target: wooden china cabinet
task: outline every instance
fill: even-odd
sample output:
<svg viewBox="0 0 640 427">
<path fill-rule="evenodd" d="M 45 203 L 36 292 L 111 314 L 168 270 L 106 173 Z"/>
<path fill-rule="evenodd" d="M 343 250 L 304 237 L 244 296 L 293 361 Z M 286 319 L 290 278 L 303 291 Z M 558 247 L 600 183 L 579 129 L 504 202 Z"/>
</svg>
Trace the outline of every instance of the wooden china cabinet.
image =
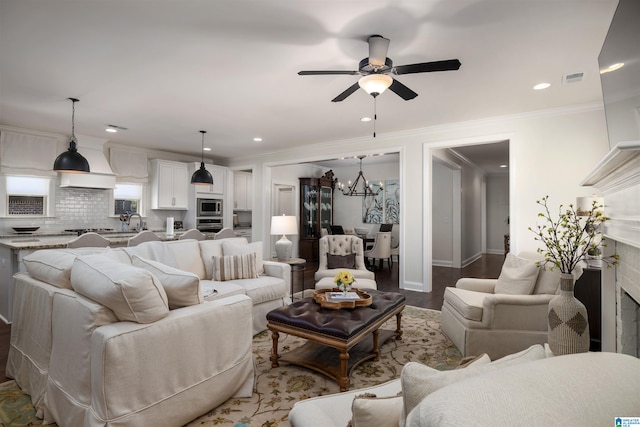
<svg viewBox="0 0 640 427">
<path fill-rule="evenodd" d="M 299 219 L 300 223 L 299 232 L 299 256 L 308 261 L 317 261 L 319 256 L 318 240 L 321 236 L 321 228 L 329 228 L 333 221 L 333 193 L 334 185 L 333 172 L 329 171 L 322 178 L 300 178 L 300 215 Z"/>
</svg>

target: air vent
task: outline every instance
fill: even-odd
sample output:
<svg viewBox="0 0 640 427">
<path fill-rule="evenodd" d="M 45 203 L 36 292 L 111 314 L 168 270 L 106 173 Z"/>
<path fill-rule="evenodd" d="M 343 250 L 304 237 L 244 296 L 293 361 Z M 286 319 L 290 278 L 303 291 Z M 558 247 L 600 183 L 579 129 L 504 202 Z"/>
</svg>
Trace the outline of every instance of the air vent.
<svg viewBox="0 0 640 427">
<path fill-rule="evenodd" d="M 563 84 L 577 83 L 578 82 L 582 81 L 584 77 L 584 73 L 583 72 L 579 72 L 577 73 L 573 73 L 564 75 L 563 78 Z"/>
</svg>

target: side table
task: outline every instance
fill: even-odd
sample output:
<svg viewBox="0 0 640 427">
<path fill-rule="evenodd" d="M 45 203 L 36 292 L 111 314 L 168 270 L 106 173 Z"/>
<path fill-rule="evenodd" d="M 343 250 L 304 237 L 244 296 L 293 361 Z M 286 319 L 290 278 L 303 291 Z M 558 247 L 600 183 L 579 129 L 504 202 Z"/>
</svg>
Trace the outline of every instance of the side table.
<svg viewBox="0 0 640 427">
<path fill-rule="evenodd" d="M 271 261 L 283 262 L 291 266 L 291 298 L 293 302 L 294 286 L 294 273 L 301 273 L 302 279 L 302 287 L 301 291 L 302 293 L 302 297 L 304 297 L 304 289 L 305 291 L 304 282 L 304 273 L 306 266 L 306 260 L 302 258 L 290 258 L 286 260 L 280 260 L 276 258 L 272 258 Z"/>
</svg>

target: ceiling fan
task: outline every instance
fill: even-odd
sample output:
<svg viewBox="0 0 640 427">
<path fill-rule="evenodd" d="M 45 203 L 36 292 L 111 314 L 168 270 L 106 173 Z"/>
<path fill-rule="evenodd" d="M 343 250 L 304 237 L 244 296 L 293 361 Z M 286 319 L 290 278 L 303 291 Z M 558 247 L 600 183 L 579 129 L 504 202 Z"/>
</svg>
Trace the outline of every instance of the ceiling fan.
<svg viewBox="0 0 640 427">
<path fill-rule="evenodd" d="M 369 50 L 369 57 L 361 60 L 357 71 L 341 70 L 311 71 L 300 71 L 297 75 L 363 75 L 358 81 L 336 97 L 331 102 L 341 102 L 361 87 L 375 98 L 388 88 L 406 101 L 415 98 L 418 94 L 406 86 L 390 76 L 390 74 L 398 75 L 429 72 L 458 70 L 462 64 L 456 59 L 420 63 L 397 66 L 393 66 L 393 61 L 387 55 L 390 40 L 379 35 L 373 35 L 368 38 Z"/>
</svg>

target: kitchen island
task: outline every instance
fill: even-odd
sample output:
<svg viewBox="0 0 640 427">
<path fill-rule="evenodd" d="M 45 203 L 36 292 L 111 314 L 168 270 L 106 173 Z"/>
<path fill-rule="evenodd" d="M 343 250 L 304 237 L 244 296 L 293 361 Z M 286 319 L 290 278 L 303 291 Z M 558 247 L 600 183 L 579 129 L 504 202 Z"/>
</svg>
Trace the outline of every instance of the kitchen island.
<svg viewBox="0 0 640 427">
<path fill-rule="evenodd" d="M 13 274 L 25 271 L 23 261 L 24 257 L 38 250 L 60 248 L 65 248 L 69 241 L 77 237 L 77 233 L 64 232 L 62 233 L 44 233 L 22 234 L 0 235 L 0 263 L 1 267 L 0 278 L 0 318 L 6 323 L 11 323 L 12 319 L 13 289 Z M 134 232 L 124 232 L 106 231 L 98 233 L 110 241 L 110 247 L 118 247 L 127 246 L 128 239 L 138 233 Z M 163 241 L 176 240 L 187 230 L 176 230 L 175 234 L 169 238 L 164 231 L 151 230 Z M 207 239 L 213 239 L 214 233 L 205 233 Z"/>
</svg>

